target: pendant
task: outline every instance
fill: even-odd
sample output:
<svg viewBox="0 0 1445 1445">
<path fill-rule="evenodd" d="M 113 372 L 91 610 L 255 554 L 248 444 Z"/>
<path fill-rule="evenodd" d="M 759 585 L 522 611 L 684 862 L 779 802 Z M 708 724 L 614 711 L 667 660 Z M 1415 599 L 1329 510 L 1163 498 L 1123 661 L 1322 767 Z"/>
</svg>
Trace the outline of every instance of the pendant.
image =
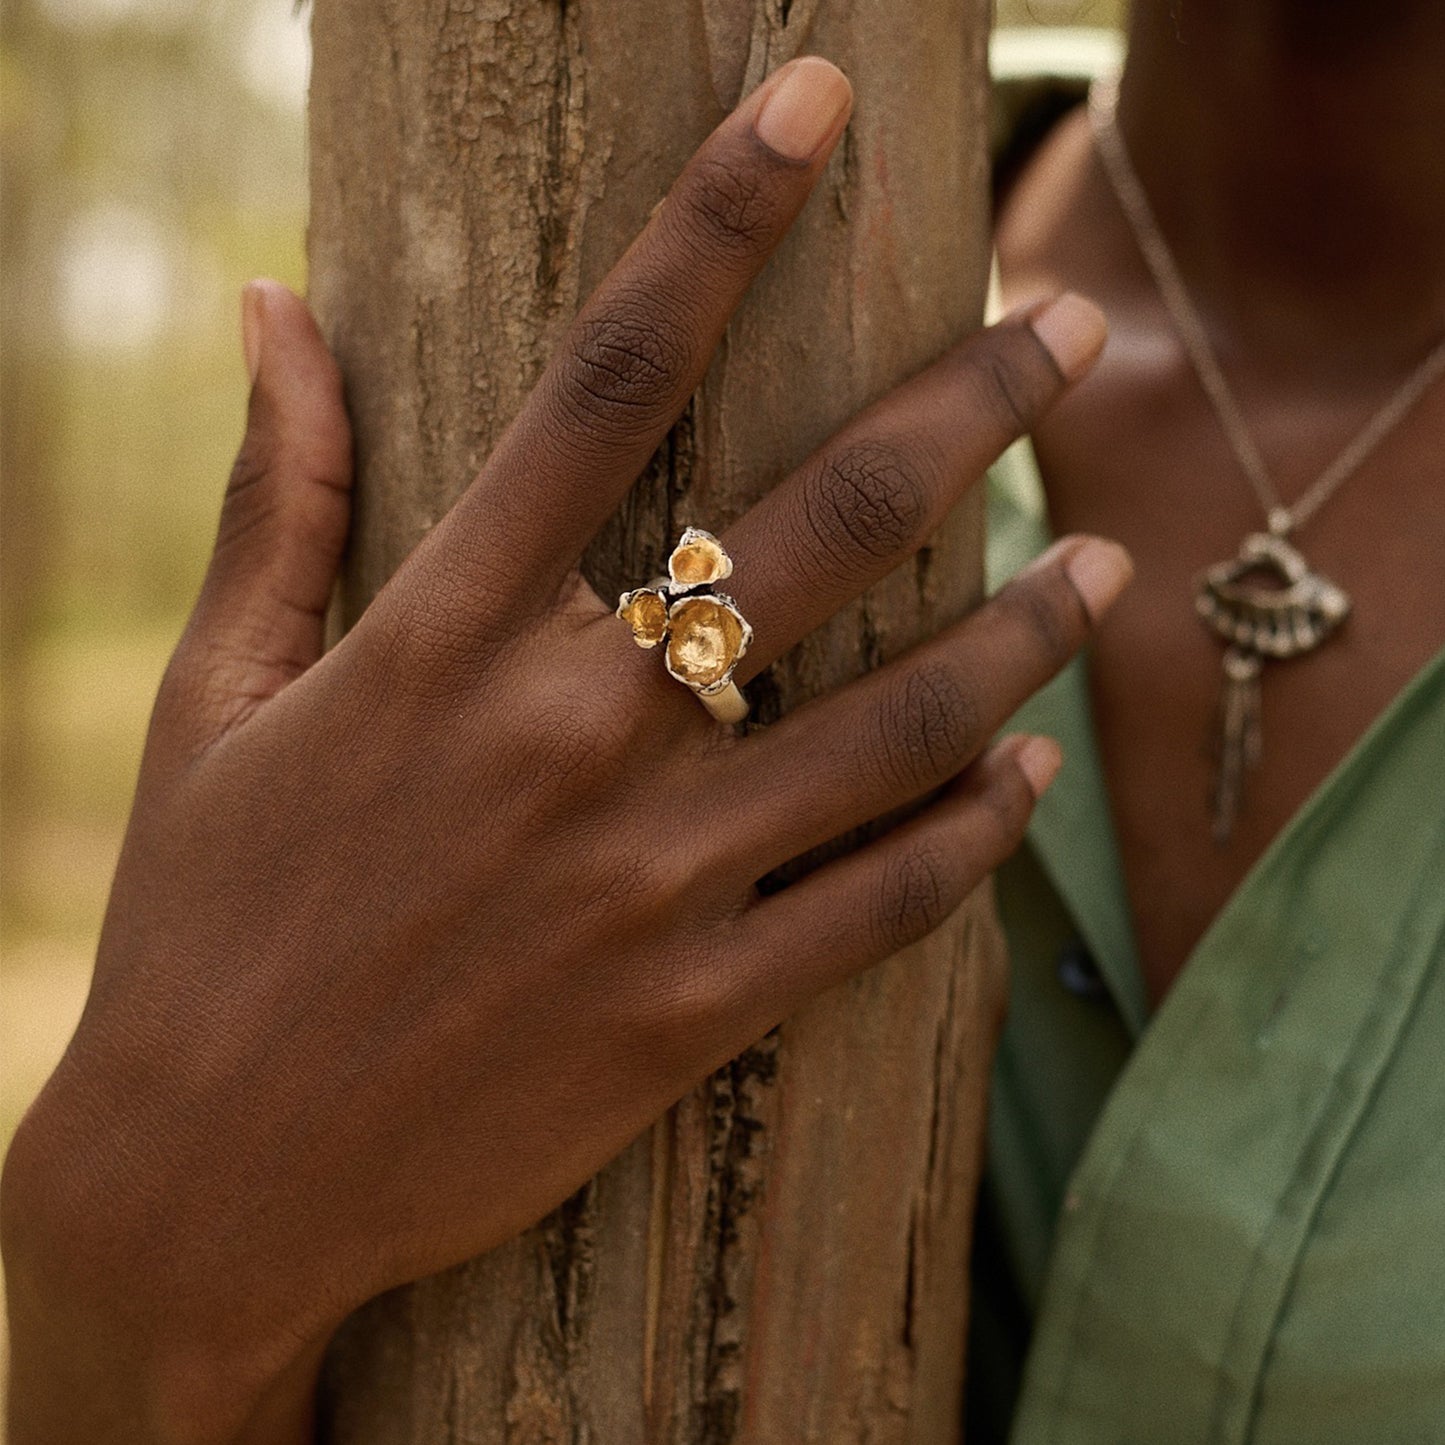
<svg viewBox="0 0 1445 1445">
<path fill-rule="evenodd" d="M 1223 661 L 1224 682 L 1215 730 L 1215 774 L 1211 804 L 1215 842 L 1222 844 L 1229 840 L 1242 802 L 1245 774 L 1259 762 L 1262 750 L 1260 679 L 1264 664 L 1308 654 L 1323 643 L 1347 617 L 1352 603 L 1345 591 L 1312 571 L 1300 552 L 1279 534 L 1256 533 L 1245 538 L 1236 559 L 1207 569 L 1196 581 L 1196 611 L 1210 629 L 1228 645 Z"/>
</svg>

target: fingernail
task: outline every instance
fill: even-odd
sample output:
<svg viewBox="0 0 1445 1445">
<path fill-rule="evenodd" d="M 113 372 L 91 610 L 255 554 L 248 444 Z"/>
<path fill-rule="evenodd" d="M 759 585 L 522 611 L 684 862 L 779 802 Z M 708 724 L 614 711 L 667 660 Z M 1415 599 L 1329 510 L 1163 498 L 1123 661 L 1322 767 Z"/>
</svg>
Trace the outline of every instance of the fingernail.
<svg viewBox="0 0 1445 1445">
<path fill-rule="evenodd" d="M 823 58 L 810 56 L 793 62 L 768 96 L 755 122 L 755 132 L 761 141 L 787 160 L 810 161 L 835 131 L 839 120 L 852 106 L 852 87 L 841 71 Z"/>
<path fill-rule="evenodd" d="M 1043 306 L 1032 315 L 1029 322 L 1035 334 L 1048 351 L 1066 381 L 1077 379 L 1090 368 L 1102 349 L 1107 337 L 1107 324 L 1104 314 L 1094 303 L 1075 293 L 1066 292 Z"/>
<path fill-rule="evenodd" d="M 1063 754 L 1059 745 L 1054 739 L 1044 736 L 1026 736 L 1019 740 L 1014 752 L 1014 761 L 1025 777 L 1035 798 L 1041 797 L 1058 775 L 1063 763 Z"/>
<path fill-rule="evenodd" d="M 259 370 L 263 327 L 264 289 L 256 282 L 252 281 L 243 286 L 241 293 L 241 318 L 243 351 L 250 381 L 254 386 Z"/>
<path fill-rule="evenodd" d="M 1135 571 L 1129 552 L 1115 542 L 1100 538 L 1086 538 L 1071 554 L 1065 563 L 1065 571 L 1083 601 L 1092 621 L 1098 622 L 1127 586 Z"/>
</svg>

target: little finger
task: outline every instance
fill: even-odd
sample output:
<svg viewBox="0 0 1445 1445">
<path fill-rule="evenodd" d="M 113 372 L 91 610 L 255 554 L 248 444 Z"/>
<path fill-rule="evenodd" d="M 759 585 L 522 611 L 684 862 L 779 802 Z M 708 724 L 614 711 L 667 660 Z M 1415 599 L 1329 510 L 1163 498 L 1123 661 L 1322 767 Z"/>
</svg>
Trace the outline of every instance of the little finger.
<svg viewBox="0 0 1445 1445">
<path fill-rule="evenodd" d="M 860 850 L 829 863 L 783 891 L 760 902 L 737 928 L 737 956 L 760 976 L 738 980 L 737 994 L 780 1018 L 813 995 L 912 944 L 943 923 L 979 883 L 1022 842 L 1036 800 L 1055 778 L 1063 758 L 1056 743 L 1049 738 L 1017 736 L 1000 741 L 961 775 L 947 792 L 921 814 Z"/>
</svg>

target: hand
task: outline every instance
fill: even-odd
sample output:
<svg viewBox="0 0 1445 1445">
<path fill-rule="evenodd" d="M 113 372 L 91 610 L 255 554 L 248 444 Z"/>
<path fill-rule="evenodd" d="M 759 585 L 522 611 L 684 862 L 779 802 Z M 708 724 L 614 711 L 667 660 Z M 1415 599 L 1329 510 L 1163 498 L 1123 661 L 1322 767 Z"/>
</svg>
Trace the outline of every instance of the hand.
<svg viewBox="0 0 1445 1445">
<path fill-rule="evenodd" d="M 847 83 L 821 61 L 786 66 L 717 129 L 594 297 L 476 480 L 337 647 L 322 656 L 323 618 L 348 522 L 349 438 L 338 374 L 303 303 L 269 282 L 248 293 L 255 387 L 208 577 L 159 696 L 86 1012 L 67 1054 L 18 1134 L 5 1174 L 4 1222 L 14 1315 L 15 1441 L 302 1439 L 309 1381 L 321 1347 L 344 1316 L 376 1293 L 496 1246 L 564 1199 L 682 1093 L 812 995 L 932 930 L 1015 844 L 1059 757 L 1045 739 L 986 744 L 997 727 L 1074 652 L 1128 576 L 1127 558 L 1109 542 L 1069 539 L 970 619 L 879 671 L 747 737 L 718 726 L 581 580 L 576 563 L 696 387 L 730 313 L 804 202 L 848 116 Z M 845 428 L 728 532 L 733 592 L 757 633 L 738 681 L 764 669 L 831 612 L 907 557 L 1005 444 L 1037 418 L 1102 345 L 1102 318 L 1067 296 L 969 340 Z M 938 793 L 912 820 L 768 899 L 754 883 L 785 861 L 890 809 Z"/>
</svg>

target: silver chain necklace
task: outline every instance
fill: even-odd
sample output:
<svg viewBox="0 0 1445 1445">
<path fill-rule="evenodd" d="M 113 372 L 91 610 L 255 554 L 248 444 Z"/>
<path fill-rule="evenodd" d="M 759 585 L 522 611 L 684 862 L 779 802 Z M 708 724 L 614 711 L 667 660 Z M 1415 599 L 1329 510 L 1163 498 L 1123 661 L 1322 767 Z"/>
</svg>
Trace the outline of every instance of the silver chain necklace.
<svg viewBox="0 0 1445 1445">
<path fill-rule="evenodd" d="M 1258 764 L 1262 751 L 1260 679 L 1264 663 L 1309 654 L 1335 632 L 1351 610 L 1351 599 L 1342 589 L 1313 571 L 1290 539 L 1361 467 L 1445 371 L 1445 340 L 1441 341 L 1291 507 L 1284 505 L 1214 353 L 1205 328 L 1162 233 L 1117 125 L 1118 80 L 1096 82 L 1090 92 L 1089 112 L 1095 144 L 1107 176 L 1198 379 L 1211 404 L 1232 451 L 1261 505 L 1268 530 L 1247 535 L 1236 558 L 1205 570 L 1196 580 L 1196 612 L 1226 646 L 1223 661 L 1224 680 L 1215 736 L 1216 769 L 1211 800 L 1214 838 L 1221 844 L 1229 840 L 1241 805 L 1246 772 Z M 1271 579 L 1264 588 L 1251 581 L 1263 575 Z"/>
</svg>

